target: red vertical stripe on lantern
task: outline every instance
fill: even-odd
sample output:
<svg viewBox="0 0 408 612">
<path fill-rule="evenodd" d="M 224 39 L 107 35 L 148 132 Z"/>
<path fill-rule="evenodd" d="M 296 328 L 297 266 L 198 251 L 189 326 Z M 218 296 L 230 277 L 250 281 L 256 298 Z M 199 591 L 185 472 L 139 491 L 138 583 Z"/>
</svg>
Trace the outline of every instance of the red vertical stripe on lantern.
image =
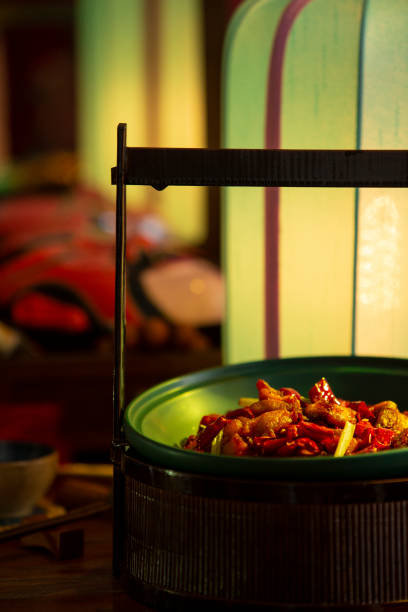
<svg viewBox="0 0 408 612">
<path fill-rule="evenodd" d="M 265 358 L 279 358 L 279 217 L 279 187 L 265 188 L 265 320 Z M 283 12 L 276 31 L 269 67 L 267 89 L 265 143 L 265 149 L 279 149 L 281 145 L 280 123 L 282 96 L 282 80 L 284 57 L 288 36 L 295 20 L 304 7 L 313 0 L 293 0 Z"/>
</svg>

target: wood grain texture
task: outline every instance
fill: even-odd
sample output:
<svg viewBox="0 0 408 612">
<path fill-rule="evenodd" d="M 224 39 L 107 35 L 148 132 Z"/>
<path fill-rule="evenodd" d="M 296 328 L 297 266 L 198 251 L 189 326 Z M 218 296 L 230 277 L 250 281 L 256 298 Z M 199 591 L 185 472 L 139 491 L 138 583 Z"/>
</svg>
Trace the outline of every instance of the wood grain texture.
<svg viewBox="0 0 408 612">
<path fill-rule="evenodd" d="M 75 523 L 75 527 L 84 530 L 84 554 L 82 558 L 63 561 L 55 560 L 53 555 L 42 550 L 24 548 L 18 540 L 2 543 L 0 549 L 0 609 L 9 610 L 37 612 L 88 611 L 109 611 L 134 610 L 138 612 L 146 612 L 150 609 L 141 605 L 131 599 L 112 576 L 112 527 L 111 512 Z"/>
<path fill-rule="evenodd" d="M 112 525 L 111 512 L 78 522 L 74 525 L 85 530 L 84 558 L 67 561 L 56 561 L 52 555 L 40 550 L 28 550 L 22 547 L 18 540 L 2 543 L 0 547 L 0 609 L 22 612 L 104 612 L 152 612 L 153 608 L 140 604 L 132 598 L 112 576 Z M 407 607 L 396 604 L 387 606 L 376 605 L 364 607 L 365 612 L 401 612 Z M 290 612 L 310 612 L 310 608 L 292 608 Z M 351 612 L 354 608 L 340 608 Z M 332 612 L 340 612 L 338 607 Z"/>
</svg>

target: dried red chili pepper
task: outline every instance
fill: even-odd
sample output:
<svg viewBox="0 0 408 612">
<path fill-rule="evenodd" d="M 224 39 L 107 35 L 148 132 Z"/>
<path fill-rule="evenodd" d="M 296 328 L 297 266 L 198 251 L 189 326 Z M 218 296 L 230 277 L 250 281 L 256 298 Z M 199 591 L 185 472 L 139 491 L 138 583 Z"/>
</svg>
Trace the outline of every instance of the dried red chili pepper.
<svg viewBox="0 0 408 612">
<path fill-rule="evenodd" d="M 371 446 L 373 439 L 373 435 L 374 429 L 370 422 L 365 420 L 357 423 L 356 426 L 354 436 L 358 441 L 357 445 L 355 449 L 355 453 L 359 451 L 361 448 Z"/>
<path fill-rule="evenodd" d="M 321 453 L 320 449 L 316 442 L 306 437 L 301 437 L 288 442 L 283 446 L 282 446 L 276 451 L 277 456 L 283 456 L 304 455 L 312 456 L 317 455 Z"/>
<path fill-rule="evenodd" d="M 297 448 L 295 442 L 293 441 L 291 442 L 287 442 L 278 449 L 276 453 L 276 456 L 283 457 L 287 457 L 294 456 L 296 452 Z"/>
<path fill-rule="evenodd" d="M 225 417 L 219 416 L 215 421 L 210 424 L 204 429 L 201 430 L 197 436 L 197 449 L 205 451 L 209 451 L 213 440 L 219 432 L 226 425 L 228 421 Z"/>
<path fill-rule="evenodd" d="M 335 438 L 336 430 L 323 425 L 319 425 L 314 423 L 308 422 L 303 420 L 298 426 L 300 436 L 306 436 L 316 441 L 320 441 L 327 438 Z"/>
<path fill-rule="evenodd" d="M 348 402 L 348 406 L 356 410 L 357 412 L 357 418 L 359 421 L 363 419 L 367 419 L 373 425 L 376 419 L 376 418 L 372 410 L 363 400 L 359 402 Z M 353 403 L 355 405 L 349 405 Z"/>
<path fill-rule="evenodd" d="M 325 378 L 323 377 L 311 388 L 309 392 L 309 396 L 312 402 L 323 401 L 329 403 L 341 404 L 340 400 L 335 396 L 330 386 Z"/>
<path fill-rule="evenodd" d="M 355 450 L 355 454 L 364 450 L 367 452 L 374 452 L 373 449 L 380 450 L 384 450 L 390 447 L 395 434 L 393 430 L 377 427 L 373 427 L 370 422 L 365 420 L 357 423 L 355 431 L 355 437 L 359 440 Z"/>
<path fill-rule="evenodd" d="M 355 435 L 355 437 L 361 438 L 366 435 L 367 435 L 367 432 L 371 432 L 374 428 L 370 422 L 366 420 L 362 420 L 358 422 L 357 422 L 354 435 Z"/>
<path fill-rule="evenodd" d="M 329 454 L 333 455 L 337 447 L 339 440 L 340 435 L 336 433 L 336 435 L 325 438 L 319 441 L 319 446 Z"/>
<path fill-rule="evenodd" d="M 322 454 L 318 444 L 310 438 L 306 437 L 300 437 L 302 438 L 297 438 L 294 442 L 297 448 L 296 455 L 315 455 Z"/>
<path fill-rule="evenodd" d="M 375 442 L 382 447 L 389 447 L 391 444 L 395 436 L 394 430 L 377 427 L 374 428 L 375 434 Z"/>
<path fill-rule="evenodd" d="M 255 437 L 253 440 L 254 447 L 265 455 L 275 455 L 283 457 L 288 456 L 292 456 L 296 454 L 301 455 L 316 455 L 321 453 L 321 450 L 315 441 L 307 437 L 301 437 L 293 438 L 289 435 L 288 437 L 284 437 L 273 439 L 266 436 Z"/>
<path fill-rule="evenodd" d="M 285 445 L 287 441 L 286 438 L 276 438 L 274 439 L 268 436 L 259 436 L 253 438 L 253 444 L 256 449 L 266 455 L 270 455 L 274 454 L 279 448 Z"/>
<path fill-rule="evenodd" d="M 213 423 L 218 419 L 220 415 L 218 414 L 212 413 L 214 414 L 211 414 L 203 416 L 200 422 L 200 426 L 204 426 L 207 427 L 207 426 L 212 424 Z"/>
</svg>

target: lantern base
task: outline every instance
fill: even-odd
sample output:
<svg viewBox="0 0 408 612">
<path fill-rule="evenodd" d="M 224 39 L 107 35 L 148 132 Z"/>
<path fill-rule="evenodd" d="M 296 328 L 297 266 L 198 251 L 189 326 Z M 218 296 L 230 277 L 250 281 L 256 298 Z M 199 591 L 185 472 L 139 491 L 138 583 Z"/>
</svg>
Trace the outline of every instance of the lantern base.
<svg viewBox="0 0 408 612">
<path fill-rule="evenodd" d="M 115 498 L 116 519 L 121 526 L 116 533 L 121 540 L 120 578 L 126 588 L 137 600 L 160 610 L 217 610 L 240 609 L 309 610 L 321 607 L 367 611 L 408 609 L 408 479 L 355 482 L 288 482 L 223 478 L 180 472 L 145 463 L 128 451 L 122 456 L 123 493 L 123 512 L 118 514 L 119 500 Z"/>
</svg>

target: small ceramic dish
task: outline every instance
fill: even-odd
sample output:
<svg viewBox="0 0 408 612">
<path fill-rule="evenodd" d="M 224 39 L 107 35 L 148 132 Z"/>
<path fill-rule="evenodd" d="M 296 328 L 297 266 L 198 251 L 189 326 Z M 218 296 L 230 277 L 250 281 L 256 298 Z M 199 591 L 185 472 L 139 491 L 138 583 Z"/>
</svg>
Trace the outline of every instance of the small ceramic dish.
<svg viewBox="0 0 408 612">
<path fill-rule="evenodd" d="M 31 514 L 35 505 L 46 493 L 55 478 L 58 466 L 58 454 L 52 447 L 36 443 L 13 441 L 0 441 L 0 521 L 7 521 L 13 519 L 20 519 Z"/>
</svg>

